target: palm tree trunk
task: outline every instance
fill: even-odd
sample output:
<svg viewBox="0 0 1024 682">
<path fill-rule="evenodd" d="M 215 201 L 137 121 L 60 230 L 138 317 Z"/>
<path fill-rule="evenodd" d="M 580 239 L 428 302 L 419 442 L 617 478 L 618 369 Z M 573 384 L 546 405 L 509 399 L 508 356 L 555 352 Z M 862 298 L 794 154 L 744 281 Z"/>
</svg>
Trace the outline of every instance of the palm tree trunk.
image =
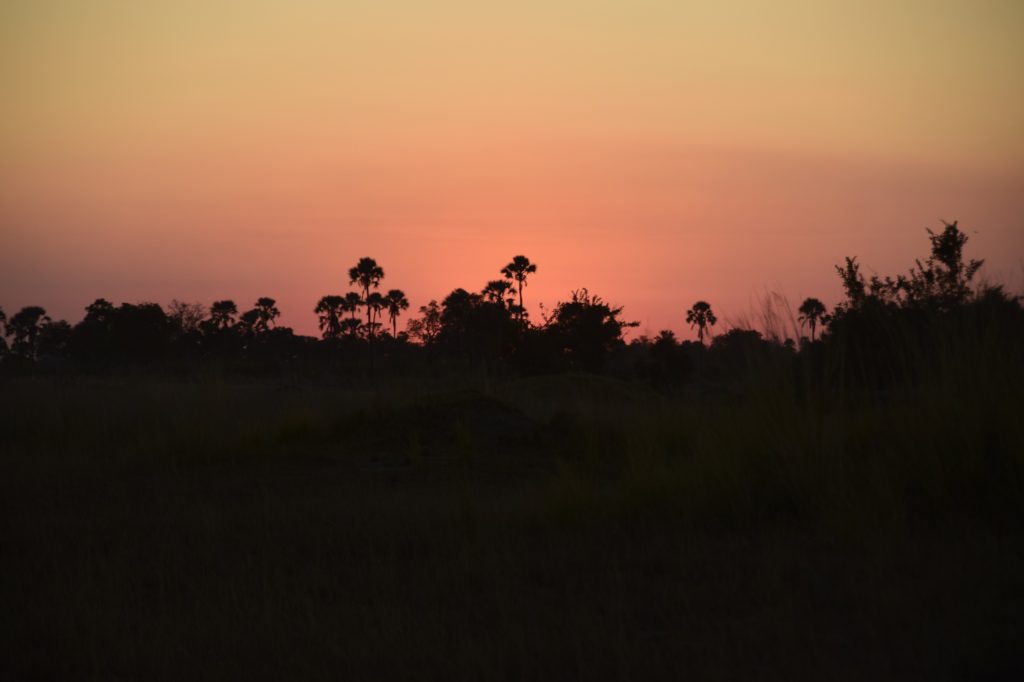
<svg viewBox="0 0 1024 682">
<path fill-rule="evenodd" d="M 520 323 L 522 322 L 524 309 L 523 306 L 523 280 L 518 278 L 518 285 L 519 305 L 518 316 Z"/>
<path fill-rule="evenodd" d="M 368 300 L 369 292 L 369 287 L 367 284 L 364 288 L 364 303 L 367 309 L 367 322 L 368 326 L 372 331 L 371 323 L 371 310 L 370 305 Z"/>
</svg>

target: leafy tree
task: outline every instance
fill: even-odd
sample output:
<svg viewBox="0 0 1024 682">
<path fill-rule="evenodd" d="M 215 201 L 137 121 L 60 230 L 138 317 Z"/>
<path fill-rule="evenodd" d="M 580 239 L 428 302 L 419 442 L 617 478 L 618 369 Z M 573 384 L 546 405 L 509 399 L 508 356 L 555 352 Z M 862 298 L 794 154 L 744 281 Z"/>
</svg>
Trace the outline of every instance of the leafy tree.
<svg viewBox="0 0 1024 682">
<path fill-rule="evenodd" d="M 710 326 L 714 326 L 717 322 L 717 318 L 711 308 L 710 304 L 705 301 L 697 301 L 687 313 L 686 322 L 690 325 L 691 329 L 695 327 L 698 329 L 698 340 L 703 345 L 706 328 Z"/>
<path fill-rule="evenodd" d="M 37 340 L 37 352 L 39 357 L 65 356 L 72 334 L 72 327 L 65 319 L 57 321 L 45 321 L 39 329 Z"/>
<path fill-rule="evenodd" d="M 36 357 L 38 336 L 44 324 L 49 323 L 50 319 L 43 308 L 38 306 L 28 306 L 23 308 L 17 313 L 10 317 L 6 324 L 7 332 L 12 338 L 11 351 L 16 354 L 28 358 Z"/>
<path fill-rule="evenodd" d="M 866 287 L 863 275 L 860 272 L 860 267 L 855 257 L 846 257 L 844 266 L 835 266 L 841 280 L 845 296 L 845 307 L 850 308 L 858 308 L 867 296 Z"/>
<path fill-rule="evenodd" d="M 367 324 L 372 326 L 371 309 L 368 303 L 371 288 L 377 288 L 384 276 L 384 271 L 373 258 L 367 257 L 362 257 L 349 271 L 350 284 L 355 284 L 361 287 L 363 291 L 362 302 L 367 305 Z"/>
<path fill-rule="evenodd" d="M 205 307 L 200 303 L 189 303 L 173 299 L 167 307 L 167 316 L 179 333 L 190 334 L 199 331 L 207 313 Z"/>
<path fill-rule="evenodd" d="M 897 284 L 909 305 L 925 305 L 948 309 L 966 303 L 971 293 L 971 281 L 983 264 L 982 260 L 973 259 L 965 263 L 963 259 L 963 248 L 969 238 L 958 228 L 958 221 L 944 224 L 944 230 L 938 234 L 928 229 L 931 251 L 930 256 L 923 264 L 919 259 L 908 277 L 898 277 Z"/>
<path fill-rule="evenodd" d="M 153 303 L 141 303 L 135 304 L 123 303 L 112 314 L 110 328 L 110 342 L 111 354 L 118 360 L 131 360 L 139 362 L 153 359 L 162 355 L 170 341 L 172 324 L 160 305 Z"/>
<path fill-rule="evenodd" d="M 502 304 L 487 302 L 482 295 L 460 288 L 453 291 L 441 302 L 441 329 L 438 339 L 439 343 L 455 353 L 474 356 L 478 359 L 497 359 L 507 357 L 511 352 L 518 325 L 509 315 Z"/>
<path fill-rule="evenodd" d="M 342 330 L 341 317 L 343 313 L 344 297 L 337 295 L 328 295 L 321 298 L 314 310 L 318 317 L 318 323 L 324 339 L 335 339 L 340 337 Z"/>
<path fill-rule="evenodd" d="M 528 275 L 535 273 L 538 267 L 525 256 L 521 255 L 516 255 L 500 272 L 506 279 L 515 281 L 517 286 L 519 303 L 518 304 L 517 316 L 520 322 L 522 322 L 525 311 L 523 299 L 523 289 L 527 282 Z"/>
<path fill-rule="evenodd" d="M 827 322 L 827 317 L 825 305 L 818 299 L 808 297 L 801 305 L 798 310 L 799 315 L 798 320 L 809 325 L 811 333 L 811 341 L 815 341 L 815 333 L 817 325 L 823 322 Z"/>
<path fill-rule="evenodd" d="M 670 330 L 662 330 L 653 341 L 650 346 L 650 351 L 652 362 L 648 372 L 652 381 L 657 385 L 665 387 L 682 382 L 688 374 L 690 369 L 689 359 L 679 342 L 675 334 Z"/>
<path fill-rule="evenodd" d="M 442 309 L 436 300 L 432 300 L 427 304 L 419 308 L 420 317 L 412 319 L 407 323 L 407 332 L 410 338 L 425 345 L 430 345 L 434 343 L 442 331 Z"/>
<path fill-rule="evenodd" d="M 621 343 L 624 328 L 638 326 L 637 322 L 626 322 L 621 320 L 622 307 L 612 307 L 597 296 L 591 296 L 586 288 L 572 292 L 571 301 L 559 303 L 553 310 L 547 331 L 556 337 L 560 348 L 571 366 L 594 370 L 600 369 L 612 348 Z"/>
<path fill-rule="evenodd" d="M 393 329 L 393 335 L 397 340 L 397 319 L 401 312 L 409 308 L 409 303 L 403 291 L 397 289 L 393 289 L 388 291 L 385 297 L 385 304 Z"/>
<path fill-rule="evenodd" d="M 115 306 L 104 298 L 98 298 L 91 304 L 85 307 L 86 315 L 83 321 L 90 322 L 95 322 L 102 325 L 109 325 L 111 322 L 116 310 Z"/>
<path fill-rule="evenodd" d="M 736 379 L 740 370 L 745 368 L 749 371 L 763 365 L 772 356 L 772 352 L 784 348 L 779 344 L 768 340 L 757 330 L 734 328 L 715 337 L 710 346 L 708 355 L 711 361 L 712 370 Z"/>
<path fill-rule="evenodd" d="M 89 362 L 110 358 L 113 352 L 112 344 L 113 320 L 117 310 L 110 302 L 103 298 L 99 298 L 85 308 L 86 313 L 83 319 L 74 327 L 70 344 L 71 356 L 78 360 Z"/>
</svg>

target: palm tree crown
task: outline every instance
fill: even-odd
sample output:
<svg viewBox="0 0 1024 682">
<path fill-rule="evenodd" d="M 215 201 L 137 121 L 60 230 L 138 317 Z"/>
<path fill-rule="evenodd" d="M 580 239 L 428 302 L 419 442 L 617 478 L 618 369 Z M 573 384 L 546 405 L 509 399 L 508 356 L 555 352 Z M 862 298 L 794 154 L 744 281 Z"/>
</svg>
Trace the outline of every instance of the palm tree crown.
<svg viewBox="0 0 1024 682">
<path fill-rule="evenodd" d="M 388 290 L 388 292 L 384 299 L 388 314 L 393 327 L 393 336 L 397 339 L 397 319 L 402 310 L 408 309 L 409 303 L 403 291 L 396 289 Z"/>
<path fill-rule="evenodd" d="M 210 323 L 216 329 L 226 329 L 232 326 L 238 311 L 235 303 L 230 300 L 222 300 L 213 302 L 210 308 Z"/>
<path fill-rule="evenodd" d="M 363 305 L 363 297 L 357 292 L 347 292 L 343 300 L 342 311 L 350 313 L 351 319 L 355 320 L 355 315 L 361 305 Z"/>
<path fill-rule="evenodd" d="M 341 316 L 345 299 L 338 295 L 327 295 L 320 299 L 314 311 L 318 316 L 319 327 L 325 339 L 330 338 L 339 338 L 341 331 Z"/>
<path fill-rule="evenodd" d="M 511 298 L 505 299 L 510 295 L 510 291 L 513 287 L 512 282 L 505 280 L 492 280 L 487 283 L 481 292 L 488 301 L 494 303 L 499 303 L 504 307 L 508 307 L 513 303 Z"/>
<path fill-rule="evenodd" d="M 262 332 L 267 331 L 273 324 L 276 319 L 280 316 L 280 312 L 276 305 L 276 300 L 269 297 L 261 297 L 256 302 L 254 309 L 256 315 L 255 330 Z"/>
<path fill-rule="evenodd" d="M 501 274 L 507 279 L 515 281 L 518 289 L 519 307 L 517 313 L 519 319 L 522 320 L 524 312 L 523 295 L 523 288 L 526 284 L 527 276 L 536 272 L 537 268 L 536 264 L 531 263 L 529 259 L 523 255 L 517 255 L 501 270 Z"/>
<path fill-rule="evenodd" d="M 690 324 L 691 328 L 697 327 L 699 341 L 703 345 L 705 331 L 708 326 L 714 326 L 718 320 L 711 308 L 710 304 L 705 301 L 697 301 L 687 313 L 686 321 Z"/>
<path fill-rule="evenodd" d="M 384 276 L 384 271 L 373 258 L 367 257 L 363 257 L 349 271 L 350 284 L 356 284 L 362 288 L 363 292 L 363 303 L 366 305 L 370 294 L 370 288 L 377 288 Z M 367 323 L 372 325 L 370 306 L 367 304 Z"/>
<path fill-rule="evenodd" d="M 807 298 L 801 305 L 798 310 L 800 323 L 807 323 L 811 331 L 811 341 L 815 341 L 815 335 L 816 327 L 819 322 L 824 322 L 827 318 L 825 305 L 818 298 Z"/>
</svg>

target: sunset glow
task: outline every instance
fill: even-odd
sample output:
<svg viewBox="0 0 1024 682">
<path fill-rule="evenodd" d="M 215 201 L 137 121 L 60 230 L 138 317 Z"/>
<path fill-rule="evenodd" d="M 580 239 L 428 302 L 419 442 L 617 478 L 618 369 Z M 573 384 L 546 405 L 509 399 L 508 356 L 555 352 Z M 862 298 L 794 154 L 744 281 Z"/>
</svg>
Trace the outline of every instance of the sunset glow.
<svg viewBox="0 0 1024 682">
<path fill-rule="evenodd" d="M 0 302 L 8 312 L 33 303 L 74 322 L 97 296 L 117 302 L 232 299 L 247 307 L 259 296 L 276 297 L 284 323 L 305 334 L 317 333 L 313 306 L 321 295 L 349 291 L 346 272 L 361 256 L 372 256 L 386 269 L 385 287 L 401 287 L 415 308 L 460 286 L 478 291 L 514 254 L 526 254 L 539 266 L 525 297 L 533 316 L 582 286 L 623 307 L 642 333 L 671 328 L 691 339 L 683 313 L 697 298 L 712 301 L 724 321 L 743 316 L 766 290 L 835 302 L 840 292 L 832 265 L 857 254 L 868 273 L 901 271 L 926 252 L 925 228 L 957 219 L 970 236 L 970 253 L 987 257 L 985 277 L 1021 289 L 1024 275 L 1024 3 L 998 0 L 875 3 L 775 2 L 458 2 L 191 2 L 157 3 L 14 0 L 0 8 Z"/>
</svg>

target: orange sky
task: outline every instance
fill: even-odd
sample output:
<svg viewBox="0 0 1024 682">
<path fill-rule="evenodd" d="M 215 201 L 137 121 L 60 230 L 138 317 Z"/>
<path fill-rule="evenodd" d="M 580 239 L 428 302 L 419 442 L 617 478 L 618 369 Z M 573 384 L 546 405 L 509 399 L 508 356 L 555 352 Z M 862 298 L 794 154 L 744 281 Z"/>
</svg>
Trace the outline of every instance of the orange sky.
<svg viewBox="0 0 1024 682">
<path fill-rule="evenodd" d="M 581 286 L 618 304 L 646 330 L 683 329 L 684 310 L 697 298 L 710 300 L 722 319 L 740 319 L 765 290 L 835 301 L 839 290 L 832 264 L 858 254 L 869 273 L 902 271 L 927 251 L 925 227 L 958 218 L 971 237 L 970 253 L 987 258 L 986 276 L 1024 290 L 1024 5 L 1013 0 L 960 2 L 583 2 L 130 2 L 18 0 L 0 7 L 0 304 L 9 312 L 31 303 L 74 321 L 96 296 L 121 301 L 234 298 L 243 308 L 262 295 L 277 297 L 286 323 L 307 334 L 316 331 L 312 309 L 321 294 L 346 292 L 345 272 L 361 255 L 375 256 L 388 273 L 383 286 L 403 288 L 416 307 L 459 286 L 478 289 L 518 252 L 540 264 L 526 301 L 550 306 Z"/>
</svg>

